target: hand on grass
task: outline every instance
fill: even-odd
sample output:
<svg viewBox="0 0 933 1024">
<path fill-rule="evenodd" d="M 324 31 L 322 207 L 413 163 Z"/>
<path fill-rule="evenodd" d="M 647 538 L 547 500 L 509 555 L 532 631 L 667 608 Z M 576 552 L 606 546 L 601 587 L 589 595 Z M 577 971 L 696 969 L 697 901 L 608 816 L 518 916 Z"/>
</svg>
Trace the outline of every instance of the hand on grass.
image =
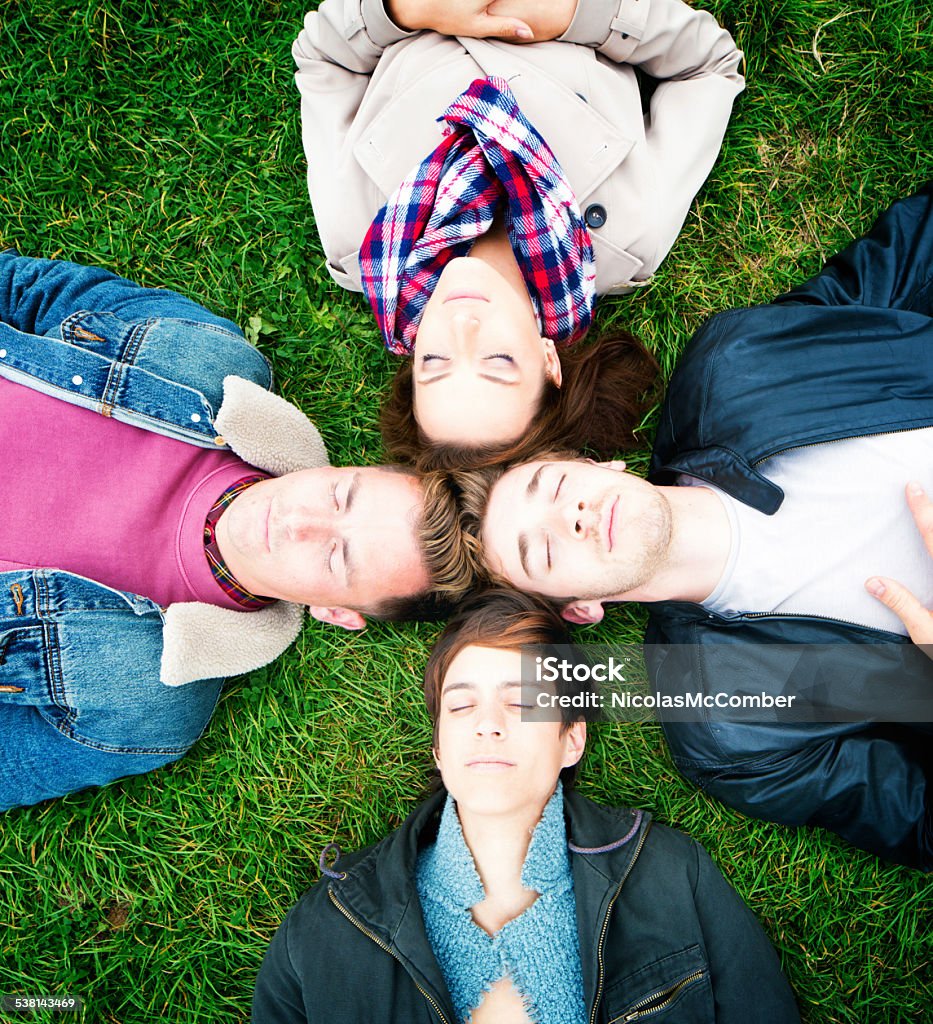
<svg viewBox="0 0 933 1024">
<path fill-rule="evenodd" d="M 915 596 L 899 582 L 885 577 L 871 577 L 865 584 L 867 590 L 900 618 L 914 643 L 923 647 L 924 653 L 933 659 L 933 612 L 925 608 Z M 933 558 L 933 504 L 918 483 L 912 482 L 905 488 L 908 505 L 929 553 Z"/>
<path fill-rule="evenodd" d="M 416 0 L 386 0 L 386 11 L 397 25 L 410 30 L 431 30 L 443 35 L 482 38 L 494 37 L 517 42 L 530 42 L 554 39 L 563 33 L 569 25 L 575 11 L 577 0 L 550 0 L 546 3 L 535 0 Z"/>
</svg>

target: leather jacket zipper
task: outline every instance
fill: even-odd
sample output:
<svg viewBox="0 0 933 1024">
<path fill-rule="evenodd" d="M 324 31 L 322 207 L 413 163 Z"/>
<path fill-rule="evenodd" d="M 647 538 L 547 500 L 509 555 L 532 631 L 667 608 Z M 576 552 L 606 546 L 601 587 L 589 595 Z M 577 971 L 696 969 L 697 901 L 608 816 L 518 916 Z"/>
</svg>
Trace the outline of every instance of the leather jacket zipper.
<svg viewBox="0 0 933 1024">
<path fill-rule="evenodd" d="M 401 959 L 386 943 L 355 918 L 337 898 L 332 890 L 328 888 L 328 895 L 331 901 L 347 920 L 382 949 L 401 964 Z M 427 991 L 412 977 L 413 983 L 433 1008 L 439 1019 L 445 1024 L 449 1023 L 437 1003 Z"/>
<path fill-rule="evenodd" d="M 701 979 L 705 974 L 705 970 L 698 970 L 685 977 L 674 985 L 660 992 L 651 995 L 634 1004 L 626 1013 L 613 1019 L 609 1024 L 628 1024 L 641 1018 L 665 1009 L 680 993 L 684 988 Z"/>
<path fill-rule="evenodd" d="M 596 1015 L 601 997 L 604 977 L 603 947 L 611 913 L 614 904 L 641 851 L 650 829 L 650 823 L 642 833 L 633 856 L 612 897 L 607 907 L 603 921 L 597 946 L 598 971 L 596 992 L 588 1024 L 595 1024 Z"/>
<path fill-rule="evenodd" d="M 875 632 L 887 634 L 902 641 L 906 639 L 901 635 L 875 627 L 867 626 L 863 623 L 859 623 L 830 616 L 825 616 L 809 613 L 769 612 L 771 613 L 759 612 L 757 613 L 741 613 L 734 618 L 744 619 L 785 618 L 801 619 L 840 623 L 862 629 L 870 629 Z"/>
<path fill-rule="evenodd" d="M 790 445 L 786 447 L 764 455 L 751 462 L 751 467 L 756 468 L 769 459 L 790 451 L 816 447 L 848 440 L 861 439 L 905 432 L 909 432 L 919 429 L 927 429 L 922 427 L 907 427 L 901 428 L 884 430 L 829 439 L 824 441 L 804 443 L 797 445 Z"/>
</svg>

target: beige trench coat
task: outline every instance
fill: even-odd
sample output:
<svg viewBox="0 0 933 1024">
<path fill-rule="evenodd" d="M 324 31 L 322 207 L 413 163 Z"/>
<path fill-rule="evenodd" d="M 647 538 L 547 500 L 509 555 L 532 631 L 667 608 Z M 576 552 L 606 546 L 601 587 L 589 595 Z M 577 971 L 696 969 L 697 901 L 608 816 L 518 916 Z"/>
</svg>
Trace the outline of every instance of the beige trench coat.
<svg viewBox="0 0 933 1024">
<path fill-rule="evenodd" d="M 738 68 L 743 57 L 729 34 L 712 16 L 675 0 L 581 0 L 568 30 L 559 40 L 527 45 L 403 31 L 390 20 L 380 0 L 324 0 L 318 11 L 306 14 L 304 28 L 293 47 L 311 199 L 330 274 L 345 288 L 361 291 L 358 250 L 372 219 L 401 181 L 442 139 L 436 117 L 476 78 L 494 74 L 507 80 L 521 108 L 555 152 L 575 192 L 593 240 L 599 294 L 626 292 L 649 279 L 673 245 L 692 201 L 716 161 L 735 97 L 745 86 Z M 659 81 L 645 112 L 635 66 Z"/>
</svg>

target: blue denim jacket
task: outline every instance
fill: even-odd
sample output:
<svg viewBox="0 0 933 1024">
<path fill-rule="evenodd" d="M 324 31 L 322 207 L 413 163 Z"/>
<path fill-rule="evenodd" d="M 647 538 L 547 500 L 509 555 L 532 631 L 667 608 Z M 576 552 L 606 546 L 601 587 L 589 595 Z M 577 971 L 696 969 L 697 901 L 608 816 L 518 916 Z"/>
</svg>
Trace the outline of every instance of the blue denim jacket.
<svg viewBox="0 0 933 1024">
<path fill-rule="evenodd" d="M 0 744 L 7 768 L 0 782 L 0 811 L 154 768 L 180 757 L 203 732 L 218 697 L 223 680 L 213 679 L 178 688 L 159 682 L 165 612 L 151 600 L 111 589 L 70 573 L 52 570 L 0 572 Z M 227 374 L 241 377 L 268 390 L 272 382 L 269 364 L 233 324 L 174 292 L 141 287 L 104 270 L 58 261 L 29 259 L 10 251 L 0 253 L 0 376 L 150 430 L 212 449 L 223 442 L 214 426 Z"/>
</svg>

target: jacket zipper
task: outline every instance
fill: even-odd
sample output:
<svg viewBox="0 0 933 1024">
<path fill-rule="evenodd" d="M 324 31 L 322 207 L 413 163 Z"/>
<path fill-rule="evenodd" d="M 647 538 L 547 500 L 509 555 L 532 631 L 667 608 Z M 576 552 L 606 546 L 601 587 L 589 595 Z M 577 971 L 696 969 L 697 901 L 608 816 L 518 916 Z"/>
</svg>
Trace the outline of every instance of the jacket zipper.
<svg viewBox="0 0 933 1024">
<path fill-rule="evenodd" d="M 400 958 L 387 944 L 355 918 L 336 897 L 332 890 L 328 888 L 328 895 L 331 901 L 348 921 L 404 967 Z M 412 977 L 413 983 L 432 1007 L 443 1024 L 449 1024 L 446 1018 L 437 1003 L 427 991 Z"/>
<path fill-rule="evenodd" d="M 840 623 L 862 629 L 870 629 L 875 632 L 888 634 L 901 640 L 906 638 L 890 631 L 868 626 L 848 620 L 827 616 L 805 613 L 768 613 L 760 612 L 758 613 L 741 613 L 736 618 L 740 619 L 787 618 L 813 620 Z"/>
<path fill-rule="evenodd" d="M 685 987 L 704 977 L 705 971 L 698 970 L 682 979 L 673 986 L 663 991 L 647 997 L 636 1003 L 623 1015 L 614 1019 L 610 1024 L 627 1024 L 640 1018 L 664 1009 L 671 1004 Z"/>
<path fill-rule="evenodd" d="M 790 451 L 816 447 L 848 440 L 861 439 L 911 431 L 918 429 L 927 429 L 922 427 L 908 427 L 860 434 L 797 445 L 791 445 L 762 456 L 752 462 L 751 465 L 754 469 L 769 459 Z"/>
<path fill-rule="evenodd" d="M 596 993 L 588 1024 L 595 1024 L 597 1010 L 600 1002 L 602 992 L 604 972 L 603 947 L 611 913 L 615 902 L 641 851 L 650 829 L 650 824 L 642 833 L 634 854 L 609 903 L 603 922 L 597 946 L 598 973 Z"/>
</svg>

